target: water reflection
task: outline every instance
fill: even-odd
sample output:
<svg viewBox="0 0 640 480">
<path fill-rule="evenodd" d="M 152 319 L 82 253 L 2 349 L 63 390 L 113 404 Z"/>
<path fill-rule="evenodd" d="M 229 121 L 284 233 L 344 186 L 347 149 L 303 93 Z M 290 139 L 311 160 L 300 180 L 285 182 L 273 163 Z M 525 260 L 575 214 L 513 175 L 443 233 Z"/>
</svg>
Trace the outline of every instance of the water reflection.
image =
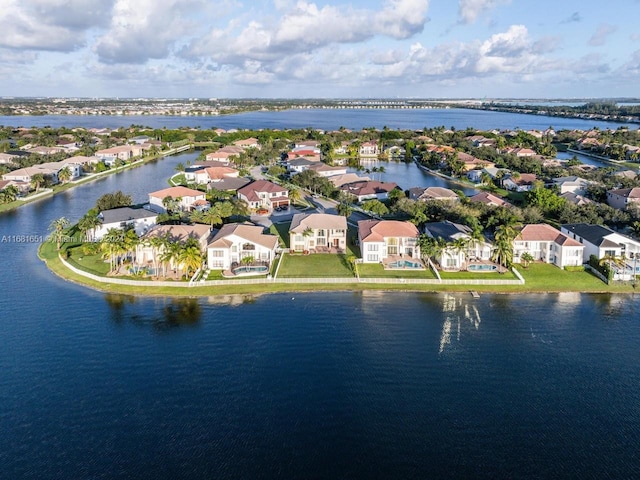
<svg viewBox="0 0 640 480">
<path fill-rule="evenodd" d="M 439 354 L 443 353 L 445 349 L 451 346 L 452 336 L 458 342 L 460 342 L 461 336 L 461 332 L 463 325 L 467 325 L 478 331 L 481 321 L 481 317 L 477 306 L 464 301 L 462 297 L 453 295 L 445 294 L 442 303 L 442 311 L 444 315 L 444 320 L 441 333 L 439 347 Z"/>
<path fill-rule="evenodd" d="M 174 298 L 167 301 L 164 305 L 152 304 L 149 309 L 149 314 L 141 313 L 146 310 L 135 304 L 139 301 L 136 297 L 124 295 L 106 294 L 105 299 L 111 310 L 111 320 L 118 325 L 129 323 L 135 325 L 145 327 L 149 326 L 157 330 L 163 331 L 180 327 L 199 325 L 202 315 L 202 306 L 199 300 L 195 298 Z M 147 298 L 140 302 L 148 302 Z"/>
</svg>

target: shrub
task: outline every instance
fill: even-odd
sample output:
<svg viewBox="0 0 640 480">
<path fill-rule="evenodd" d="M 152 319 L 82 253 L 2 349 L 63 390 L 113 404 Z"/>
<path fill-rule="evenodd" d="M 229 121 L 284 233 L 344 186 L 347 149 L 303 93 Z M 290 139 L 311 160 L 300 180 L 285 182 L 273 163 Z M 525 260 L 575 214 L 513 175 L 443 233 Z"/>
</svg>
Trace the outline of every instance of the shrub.
<svg viewBox="0 0 640 480">
<path fill-rule="evenodd" d="M 581 266 L 566 266 L 563 268 L 567 271 L 574 272 L 582 272 L 585 270 L 584 266 L 580 265 Z"/>
</svg>

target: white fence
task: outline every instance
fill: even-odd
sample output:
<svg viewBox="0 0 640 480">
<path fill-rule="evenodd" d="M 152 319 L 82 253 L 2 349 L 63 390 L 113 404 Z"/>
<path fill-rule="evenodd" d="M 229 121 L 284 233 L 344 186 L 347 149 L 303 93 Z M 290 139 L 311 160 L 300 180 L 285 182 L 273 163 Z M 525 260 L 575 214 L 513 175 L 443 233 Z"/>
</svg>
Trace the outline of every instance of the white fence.
<svg viewBox="0 0 640 480">
<path fill-rule="evenodd" d="M 165 281 L 149 281 L 102 277 L 86 272 L 75 267 L 60 257 L 61 262 L 70 270 L 77 274 L 100 283 L 136 286 L 176 287 L 180 288 L 201 287 L 208 287 L 228 285 L 284 284 L 368 284 L 380 285 L 384 284 L 409 285 L 523 285 L 525 281 L 516 269 L 512 270 L 519 280 L 483 279 L 425 279 L 409 278 L 405 279 L 391 278 L 357 278 L 353 277 L 335 278 L 273 278 L 216 280 L 193 282 Z"/>
</svg>

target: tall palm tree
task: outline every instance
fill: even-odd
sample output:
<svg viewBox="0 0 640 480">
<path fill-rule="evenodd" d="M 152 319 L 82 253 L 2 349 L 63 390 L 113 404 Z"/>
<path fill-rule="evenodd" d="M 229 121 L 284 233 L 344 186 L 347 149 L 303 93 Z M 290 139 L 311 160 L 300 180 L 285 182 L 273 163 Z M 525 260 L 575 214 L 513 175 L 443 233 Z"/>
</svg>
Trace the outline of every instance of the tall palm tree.
<svg viewBox="0 0 640 480">
<path fill-rule="evenodd" d="M 65 217 L 61 217 L 57 219 L 52 221 L 49 227 L 49 229 L 54 237 L 56 242 L 57 250 L 60 250 L 62 239 L 63 239 L 64 231 L 70 224 L 69 220 Z"/>
<path fill-rule="evenodd" d="M 291 203 L 294 204 L 299 204 L 302 199 L 302 194 L 300 190 L 296 188 L 292 188 L 291 190 L 290 188 L 288 195 Z"/>
<path fill-rule="evenodd" d="M 98 215 L 88 212 L 79 220 L 77 225 L 79 230 L 81 231 L 86 241 L 92 241 L 95 235 L 95 230 L 98 226 L 102 224 L 102 221 Z"/>
<path fill-rule="evenodd" d="M 38 173 L 31 176 L 30 185 L 34 188 L 36 193 L 38 193 L 39 189 L 45 182 L 45 178 L 43 174 Z"/>
<path fill-rule="evenodd" d="M 513 241 L 517 234 L 514 228 L 508 225 L 501 225 L 496 229 L 495 236 L 494 250 L 491 259 L 495 262 L 505 267 L 511 266 L 513 259 Z"/>
<path fill-rule="evenodd" d="M 110 265 L 110 271 L 114 271 L 119 262 L 119 256 L 124 253 L 123 238 L 123 234 L 122 230 L 115 228 L 111 228 L 104 235 L 100 244 L 100 249 L 103 253 L 102 255 L 103 259 L 109 259 Z"/>
<path fill-rule="evenodd" d="M 177 256 L 177 260 L 184 268 L 187 278 L 190 278 L 192 273 L 202 266 L 203 260 L 203 256 L 196 239 L 188 239 L 182 246 Z"/>
</svg>

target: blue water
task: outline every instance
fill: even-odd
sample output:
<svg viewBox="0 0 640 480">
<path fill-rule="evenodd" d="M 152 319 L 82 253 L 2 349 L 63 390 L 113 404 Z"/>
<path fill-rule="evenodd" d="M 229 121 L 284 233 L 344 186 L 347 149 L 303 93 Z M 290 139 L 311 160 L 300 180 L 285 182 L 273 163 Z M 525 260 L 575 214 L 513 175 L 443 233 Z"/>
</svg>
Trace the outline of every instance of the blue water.
<svg viewBox="0 0 640 480">
<path fill-rule="evenodd" d="M 0 125 L 11 126 L 40 127 L 44 126 L 59 127 L 113 128 L 127 127 L 133 124 L 147 126 L 154 128 L 178 128 L 182 126 L 208 128 L 240 129 L 265 128 L 280 129 L 313 127 L 329 130 L 336 130 L 342 126 L 351 129 L 359 129 L 371 127 L 382 128 L 386 126 L 392 129 L 419 129 L 443 126 L 449 128 L 464 129 L 468 127 L 487 130 L 519 128 L 525 130 L 533 129 L 544 130 L 552 126 L 557 130 L 568 129 L 577 129 L 586 130 L 596 127 L 603 129 L 615 129 L 622 125 L 632 129 L 639 128 L 634 124 L 543 116 L 501 112 L 451 108 L 452 109 L 419 109 L 415 110 L 391 109 L 298 109 L 275 112 L 261 111 L 219 116 L 105 116 L 66 115 L 56 116 L 0 116 Z"/>
<path fill-rule="evenodd" d="M 183 478 L 403 478 L 638 478 L 640 474 L 640 368 L 638 361 L 640 302 L 637 296 L 563 294 L 545 295 L 453 295 L 379 292 L 297 293 L 236 297 L 212 295 L 202 299 L 136 298 L 105 294 L 57 279 L 36 257 L 37 237 L 46 235 L 48 223 L 62 215 L 76 221 L 101 194 L 120 189 L 142 202 L 148 192 L 162 187 L 178 162 L 185 162 L 198 154 L 188 153 L 118 174 L 0 216 L 0 252 L 3 263 L 0 293 L 0 479 L 47 478 L 170 479 Z"/>
</svg>

